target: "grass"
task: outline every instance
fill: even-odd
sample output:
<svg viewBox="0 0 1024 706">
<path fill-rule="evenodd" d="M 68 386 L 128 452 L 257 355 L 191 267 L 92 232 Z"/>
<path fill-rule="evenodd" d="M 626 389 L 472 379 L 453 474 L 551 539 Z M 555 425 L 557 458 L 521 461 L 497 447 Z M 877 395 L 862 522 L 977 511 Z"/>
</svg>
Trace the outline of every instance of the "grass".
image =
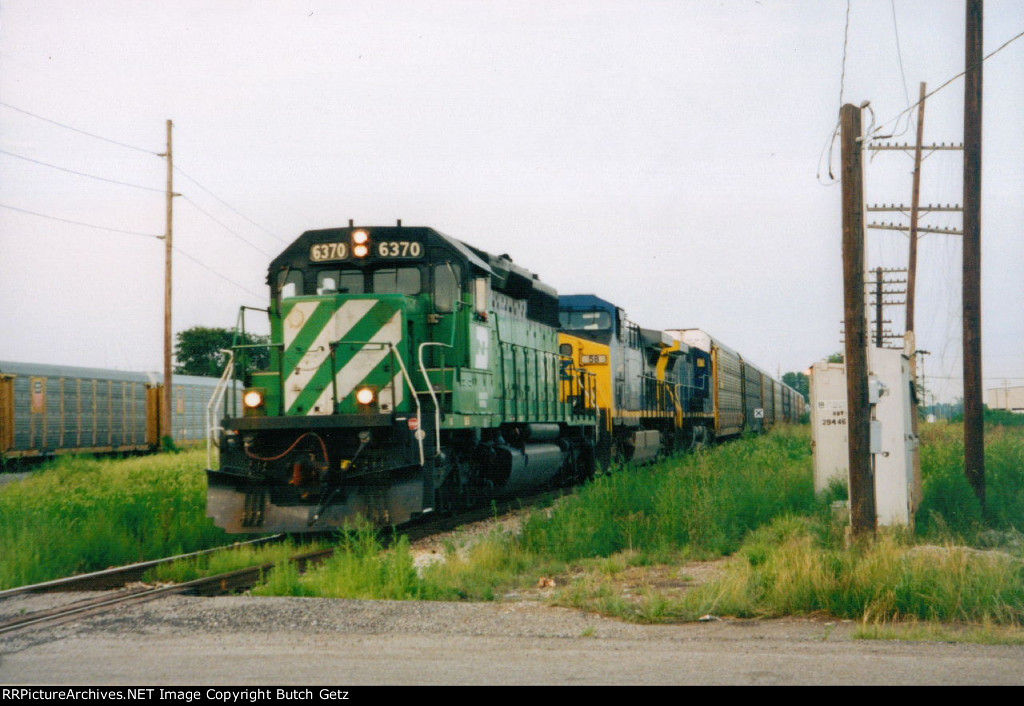
<svg viewBox="0 0 1024 706">
<path fill-rule="evenodd" d="M 986 507 L 984 511 L 966 480 L 964 472 L 963 424 L 936 423 L 922 426 L 921 460 L 924 496 L 918 512 L 917 525 L 919 534 L 925 537 L 953 538 L 971 543 L 984 542 L 983 535 L 993 533 L 1024 532 L 1024 426 L 991 425 L 986 428 L 985 444 L 986 474 Z"/>
<path fill-rule="evenodd" d="M 638 550 L 654 560 L 684 548 L 696 555 L 720 556 L 736 550 L 747 532 L 786 512 L 813 512 L 816 506 L 813 489 L 812 462 L 805 430 L 786 427 L 769 436 L 752 438 L 718 447 L 711 452 L 679 457 L 654 466 L 603 476 L 563 502 L 553 515 L 536 514 L 523 526 L 522 543 L 527 550 L 568 561 L 590 556 L 608 556 L 623 550 Z"/>
<path fill-rule="evenodd" d="M 99 460 L 89 457 L 64 457 L 33 473 L 28 479 L 0 487 L 0 588 L 29 584 L 83 572 L 217 546 L 232 540 L 205 516 L 206 494 L 203 450 L 194 450 L 181 453 Z"/>
<path fill-rule="evenodd" d="M 357 534 L 342 558 L 309 577 L 295 577 L 263 592 L 346 597 L 491 600 L 535 590 L 542 576 L 556 587 L 542 592 L 550 602 L 643 623 L 694 621 L 703 616 L 766 617 L 820 615 L 860 621 L 860 636 L 958 636 L 962 640 L 1018 641 L 1024 614 L 1024 571 L 1020 535 L 1024 430 L 995 428 L 988 433 L 989 515 L 983 515 L 970 490 L 959 484 L 957 438 L 963 431 L 955 425 L 926 426 L 922 461 L 925 496 L 917 535 L 907 531 L 880 531 L 877 541 L 846 547 L 844 527 L 834 521 L 830 502 L 844 495 L 844 488 L 835 488 L 823 498 L 814 498 L 808 429 L 787 428 L 653 466 L 603 476 L 549 508 L 530 513 L 517 531 L 501 530 L 465 546 L 448 546 L 444 560 L 418 569 L 405 543 L 385 550 L 369 534 Z M 702 584 L 680 570 L 690 560 L 720 559 L 718 576 Z M 1011 551 L 983 551 L 993 543 Z"/>
<path fill-rule="evenodd" d="M 751 534 L 741 550 L 728 562 L 725 578 L 688 594 L 687 605 L 695 611 L 749 617 L 821 614 L 869 622 L 910 620 L 1019 626 L 1024 618 L 1024 561 L 1003 552 L 984 552 L 961 546 L 916 545 L 909 533 L 882 533 L 876 541 L 845 547 L 828 533 L 822 533 L 818 521 L 794 517 L 779 520 Z"/>
<path fill-rule="evenodd" d="M 952 626 L 911 620 L 898 623 L 882 623 L 876 622 L 863 624 L 853 633 L 856 639 L 920 641 L 981 644 L 988 645 L 1024 645 L 1024 632 L 1018 627 L 1009 627 L 989 624 L 958 626 Z"/>
<path fill-rule="evenodd" d="M 947 639 L 1005 642 L 1019 640 L 1024 611 L 1024 426 L 991 426 L 986 433 L 987 503 L 984 511 L 963 478 L 962 425 L 943 423 L 922 426 L 923 499 L 915 532 L 881 532 L 875 542 L 846 547 L 844 528 L 834 521 L 829 504 L 846 492 L 840 486 L 815 499 L 808 428 L 789 427 L 648 467 L 604 475 L 547 508 L 531 511 L 517 530 L 496 529 L 480 540 L 448 543 L 442 561 L 419 566 L 405 537 L 386 547 L 367 526 L 339 536 L 340 546 L 334 557 L 301 577 L 274 552 L 292 553 L 291 547 L 253 549 L 228 559 L 219 554 L 150 575 L 153 580 L 182 580 L 255 563 L 280 563 L 255 594 L 427 600 L 492 600 L 538 590 L 551 602 L 640 622 L 693 621 L 707 614 L 742 617 L 824 615 L 860 621 L 860 635 L 886 639 Z M 116 460 L 65 458 L 27 480 L 0 488 L 0 586 L 10 586 L 228 543 L 229 538 L 206 518 L 202 451 Z M 697 560 L 717 560 L 718 575 L 703 583 L 684 573 Z"/>
<path fill-rule="evenodd" d="M 808 513 L 816 510 L 806 430 L 786 429 L 769 436 L 721 446 L 709 453 L 678 458 L 658 466 L 605 475 L 560 502 L 556 508 L 533 512 L 518 532 L 496 530 L 482 540 L 463 547 L 449 547 L 444 560 L 416 570 L 407 545 L 401 542 L 385 551 L 370 531 L 361 530 L 344 538 L 343 550 L 318 570 L 301 577 L 276 572 L 260 593 L 365 598 L 468 599 L 493 600 L 508 592 L 535 587 L 542 577 L 560 576 L 564 586 L 576 572 L 615 575 L 627 568 L 679 561 L 683 557 L 712 557 L 738 550 L 746 533 L 795 507 Z M 659 608 L 649 608 L 648 615 L 660 615 Z"/>
<path fill-rule="evenodd" d="M 251 545 L 232 547 L 154 567 L 145 573 L 143 580 L 148 582 L 181 583 L 212 575 L 229 572 L 249 567 L 271 564 L 277 565 L 286 562 L 288 558 L 300 553 L 312 552 L 328 548 L 324 542 L 299 543 L 293 540 L 255 546 Z"/>
</svg>

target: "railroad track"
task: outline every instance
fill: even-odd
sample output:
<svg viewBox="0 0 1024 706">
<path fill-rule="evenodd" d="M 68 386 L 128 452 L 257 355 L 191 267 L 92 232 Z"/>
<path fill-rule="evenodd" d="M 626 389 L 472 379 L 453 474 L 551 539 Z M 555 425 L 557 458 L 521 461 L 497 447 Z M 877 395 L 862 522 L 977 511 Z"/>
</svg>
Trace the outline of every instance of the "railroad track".
<svg viewBox="0 0 1024 706">
<path fill-rule="evenodd" d="M 268 537 L 197 552 L 124 566 L 0 591 L 0 600 L 26 594 L 39 593 L 103 590 L 103 594 L 0 620 L 0 635 L 27 628 L 52 626 L 106 612 L 116 607 L 144 602 L 166 596 L 182 594 L 212 596 L 244 590 L 258 583 L 266 573 L 275 567 L 272 562 L 181 583 L 154 586 L 129 584 L 140 581 L 146 571 L 160 565 L 196 557 L 225 549 L 269 543 L 285 539 L 285 534 Z M 427 536 L 452 530 L 462 525 L 487 519 L 513 510 L 557 497 L 562 491 L 550 491 L 525 498 L 498 501 L 488 507 L 482 506 L 449 516 L 435 517 L 402 527 L 400 531 L 414 541 Z M 295 554 L 289 559 L 301 572 L 333 555 L 334 548 Z"/>
<path fill-rule="evenodd" d="M 159 565 L 205 555 L 226 547 L 213 549 L 151 561 L 0 591 L 0 600 L 27 594 L 95 590 L 104 590 L 103 595 L 86 598 L 61 605 L 0 620 L 0 634 L 35 626 L 54 625 L 107 611 L 117 606 L 143 602 L 164 596 L 178 594 L 215 595 L 247 588 L 258 582 L 263 574 L 273 568 L 272 562 L 176 584 L 126 587 L 133 582 L 139 581 L 147 570 Z M 311 563 L 321 561 L 334 552 L 329 549 L 295 555 L 289 559 L 303 570 Z M 284 539 L 282 534 L 228 546 L 234 548 L 270 543 Z"/>
</svg>

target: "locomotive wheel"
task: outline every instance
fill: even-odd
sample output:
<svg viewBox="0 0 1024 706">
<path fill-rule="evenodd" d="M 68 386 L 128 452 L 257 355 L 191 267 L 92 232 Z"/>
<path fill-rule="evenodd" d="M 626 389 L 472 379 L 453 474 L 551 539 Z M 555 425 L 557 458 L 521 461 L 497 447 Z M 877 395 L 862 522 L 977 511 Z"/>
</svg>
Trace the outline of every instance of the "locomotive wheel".
<svg viewBox="0 0 1024 706">
<path fill-rule="evenodd" d="M 692 452 L 697 452 L 703 449 L 712 442 L 712 433 L 702 426 L 695 426 L 691 428 L 690 436 L 689 449 Z"/>
</svg>

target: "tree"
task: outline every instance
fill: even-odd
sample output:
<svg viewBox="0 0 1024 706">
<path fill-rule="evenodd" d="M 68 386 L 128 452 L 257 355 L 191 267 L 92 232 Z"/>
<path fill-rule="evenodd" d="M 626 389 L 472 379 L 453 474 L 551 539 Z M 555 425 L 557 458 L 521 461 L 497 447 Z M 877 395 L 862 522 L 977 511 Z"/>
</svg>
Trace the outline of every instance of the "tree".
<svg viewBox="0 0 1024 706">
<path fill-rule="evenodd" d="M 267 345 L 270 337 L 251 334 L 241 334 L 229 329 L 197 326 L 177 333 L 174 353 L 176 363 L 173 373 L 211 377 L 219 377 L 223 372 L 228 358 L 221 350 L 231 349 L 233 345 Z M 236 350 L 236 371 L 240 372 L 241 378 L 247 385 L 253 371 L 266 368 L 269 364 L 269 347 Z"/>
<path fill-rule="evenodd" d="M 844 352 L 836 352 L 828 356 L 827 363 L 844 363 Z"/>
<path fill-rule="evenodd" d="M 805 401 L 809 401 L 809 380 L 807 375 L 802 372 L 786 372 L 782 378 L 782 382 L 792 388 L 804 397 Z"/>
</svg>

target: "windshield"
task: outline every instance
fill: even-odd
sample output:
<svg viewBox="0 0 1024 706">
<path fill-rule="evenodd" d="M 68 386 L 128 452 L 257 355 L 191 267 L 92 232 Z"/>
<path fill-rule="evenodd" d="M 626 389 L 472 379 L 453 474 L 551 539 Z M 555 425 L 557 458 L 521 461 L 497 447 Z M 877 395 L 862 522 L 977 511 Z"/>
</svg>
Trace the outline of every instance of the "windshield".
<svg viewBox="0 0 1024 706">
<path fill-rule="evenodd" d="M 612 328 L 612 320 L 610 314 L 606 311 L 560 311 L 559 316 L 561 325 L 564 330 L 574 330 L 578 331 L 583 330 L 591 331 L 606 330 Z"/>
</svg>

